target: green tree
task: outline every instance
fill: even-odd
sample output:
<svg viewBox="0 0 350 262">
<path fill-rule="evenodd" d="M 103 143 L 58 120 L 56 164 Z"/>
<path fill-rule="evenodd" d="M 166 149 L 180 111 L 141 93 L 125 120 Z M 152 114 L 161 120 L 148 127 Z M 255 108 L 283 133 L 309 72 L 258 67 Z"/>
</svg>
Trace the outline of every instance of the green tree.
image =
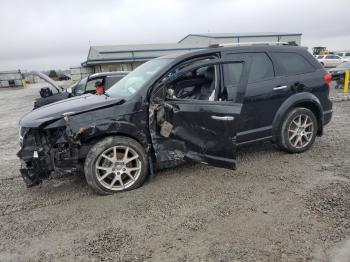
<svg viewBox="0 0 350 262">
<path fill-rule="evenodd" d="M 56 71 L 55 70 L 51 70 L 49 73 L 49 77 L 54 80 L 57 80 L 58 79 L 58 75 Z"/>
</svg>

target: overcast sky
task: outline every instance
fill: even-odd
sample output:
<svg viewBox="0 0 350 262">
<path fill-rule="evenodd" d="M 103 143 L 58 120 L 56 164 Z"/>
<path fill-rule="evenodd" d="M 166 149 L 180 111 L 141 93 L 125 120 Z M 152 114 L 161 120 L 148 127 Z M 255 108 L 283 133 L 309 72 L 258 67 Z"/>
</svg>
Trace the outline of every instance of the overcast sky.
<svg viewBox="0 0 350 262">
<path fill-rule="evenodd" d="M 90 44 L 97 45 L 160 43 L 167 43 L 176 42 L 189 33 L 238 33 L 261 32 L 302 32 L 302 45 L 310 47 L 317 46 L 326 46 L 329 50 L 350 49 L 350 0 L 321 1 L 317 0 L 179 0 L 97 0 L 1 0 L 0 7 L 0 70 L 21 69 L 67 69 L 72 66 L 78 66 L 86 59 Z"/>
</svg>

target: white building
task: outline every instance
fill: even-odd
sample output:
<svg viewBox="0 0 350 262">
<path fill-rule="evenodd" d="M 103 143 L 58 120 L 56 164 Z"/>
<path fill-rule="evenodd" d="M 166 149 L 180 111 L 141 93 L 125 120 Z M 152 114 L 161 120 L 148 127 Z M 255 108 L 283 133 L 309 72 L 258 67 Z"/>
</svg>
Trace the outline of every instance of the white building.
<svg viewBox="0 0 350 262">
<path fill-rule="evenodd" d="M 93 68 L 94 72 L 117 71 L 131 71 L 141 64 L 154 58 L 178 52 L 197 50 L 208 47 L 206 46 L 188 44 L 175 43 L 171 44 L 151 44 L 129 45 L 98 46 L 91 46 L 86 61 L 82 63 L 82 67 L 88 67 Z"/>
<path fill-rule="evenodd" d="M 249 34 L 221 33 L 219 34 L 189 34 L 177 43 L 161 44 L 120 45 L 96 46 L 91 46 L 88 53 L 87 60 L 82 63 L 82 68 L 71 68 L 71 75 L 73 80 L 76 80 L 88 74 L 97 72 L 120 71 L 131 71 L 143 63 L 152 59 L 162 56 L 179 52 L 199 50 L 207 47 L 212 44 L 229 43 L 262 42 L 289 42 L 299 44 L 300 46 L 302 33 L 255 33 Z"/>
<path fill-rule="evenodd" d="M 301 39 L 302 33 L 247 33 L 243 34 L 241 33 L 237 34 L 233 33 L 217 33 L 215 34 L 190 34 L 183 38 L 178 43 L 184 44 L 203 45 L 208 45 L 226 43 L 234 43 L 259 42 L 292 42 L 298 45 L 301 45 Z"/>
<path fill-rule="evenodd" d="M 10 71 L 1 71 L 0 74 L 0 87 L 23 87 L 24 84 L 25 86 L 24 78 L 25 80 L 24 74 L 19 70 L 12 70 Z"/>
</svg>

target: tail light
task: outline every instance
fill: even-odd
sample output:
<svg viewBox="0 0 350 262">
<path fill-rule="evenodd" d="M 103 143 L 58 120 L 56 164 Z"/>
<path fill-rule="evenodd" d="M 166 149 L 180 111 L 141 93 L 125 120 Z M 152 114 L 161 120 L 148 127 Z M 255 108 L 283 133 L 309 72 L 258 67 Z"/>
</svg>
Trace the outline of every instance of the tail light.
<svg viewBox="0 0 350 262">
<path fill-rule="evenodd" d="M 327 72 L 324 76 L 324 81 L 328 84 L 326 85 L 330 85 L 330 84 L 332 80 L 332 75 L 331 74 Z"/>
</svg>

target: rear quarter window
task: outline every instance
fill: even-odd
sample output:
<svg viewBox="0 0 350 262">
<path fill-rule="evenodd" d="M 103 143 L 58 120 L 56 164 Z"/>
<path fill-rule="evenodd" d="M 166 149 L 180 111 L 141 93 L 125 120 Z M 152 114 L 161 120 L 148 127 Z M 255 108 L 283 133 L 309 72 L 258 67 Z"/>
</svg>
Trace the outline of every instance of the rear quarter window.
<svg viewBox="0 0 350 262">
<path fill-rule="evenodd" d="M 273 56 L 276 61 L 279 68 L 279 72 L 284 75 L 292 75 L 303 74 L 313 72 L 315 71 L 315 69 L 312 65 L 312 64 L 308 62 L 308 60 L 301 55 L 297 53 L 277 52 L 273 52 Z"/>
<path fill-rule="evenodd" d="M 272 79 L 274 76 L 274 70 L 272 62 L 268 56 L 264 53 L 257 53 L 253 55 L 252 56 L 252 63 L 250 71 L 249 76 L 248 82 L 251 83 Z"/>
</svg>

